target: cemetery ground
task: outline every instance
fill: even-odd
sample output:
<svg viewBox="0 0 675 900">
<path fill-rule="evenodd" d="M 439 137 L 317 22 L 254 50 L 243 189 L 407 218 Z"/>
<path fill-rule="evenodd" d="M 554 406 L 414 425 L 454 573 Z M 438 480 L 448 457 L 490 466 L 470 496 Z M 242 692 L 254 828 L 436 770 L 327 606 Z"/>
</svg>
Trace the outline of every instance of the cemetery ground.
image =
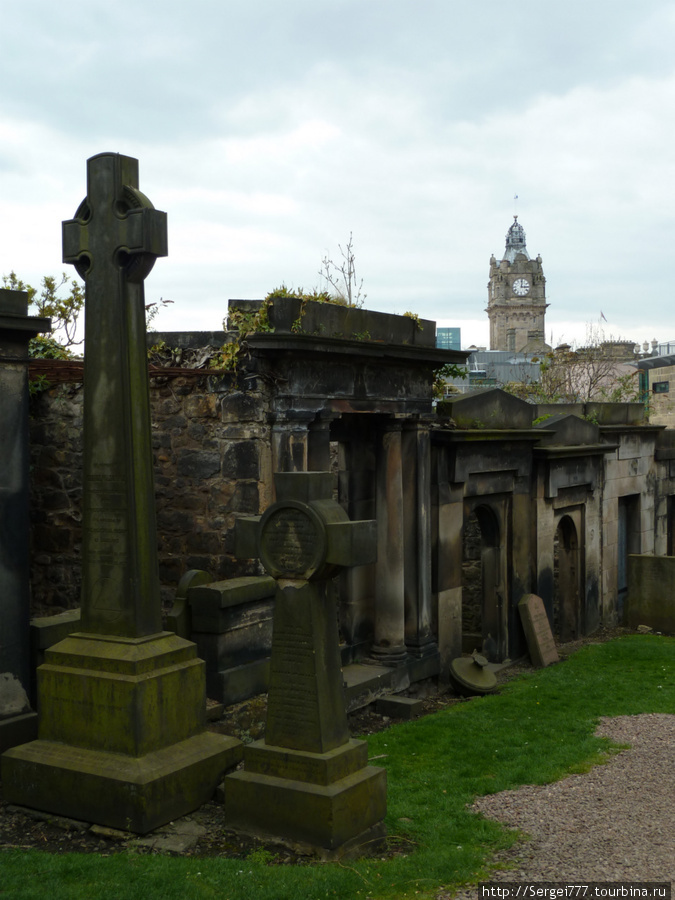
<svg viewBox="0 0 675 900">
<path fill-rule="evenodd" d="M 453 896 L 463 885 L 488 879 L 495 866 L 509 867 L 514 847 L 523 847 L 524 836 L 470 810 L 474 799 L 527 785 L 543 785 L 573 773 L 587 773 L 620 752 L 621 746 L 594 734 L 600 717 L 675 713 L 675 638 L 651 634 L 639 635 L 620 629 L 559 648 L 562 662 L 539 671 L 521 663 L 505 671 L 499 694 L 462 701 L 448 693 L 431 695 L 425 701 L 425 716 L 409 722 L 387 721 L 370 710 L 351 715 L 351 732 L 367 737 L 371 761 L 388 769 L 388 850 L 379 857 L 320 864 L 271 845 L 240 839 L 224 831 L 218 803 L 211 802 L 189 818 L 201 836 L 181 850 L 138 843 L 134 836 L 125 839 L 57 823 L 54 817 L 33 818 L 4 806 L 0 807 L 0 896 L 20 900 L 109 900 L 218 898 L 268 900 L 291 898 L 443 898 Z M 264 700 L 242 704 L 212 726 L 254 740 L 263 728 Z"/>
</svg>

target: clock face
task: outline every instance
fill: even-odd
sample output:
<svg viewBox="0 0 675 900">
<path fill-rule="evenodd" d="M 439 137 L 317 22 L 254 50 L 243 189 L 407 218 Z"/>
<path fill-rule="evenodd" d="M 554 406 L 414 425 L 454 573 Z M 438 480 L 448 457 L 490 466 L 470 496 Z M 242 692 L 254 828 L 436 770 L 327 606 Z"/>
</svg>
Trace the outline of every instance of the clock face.
<svg viewBox="0 0 675 900">
<path fill-rule="evenodd" d="M 530 288 L 530 285 L 527 279 L 523 278 L 517 278 L 513 283 L 513 291 L 516 295 L 521 296 L 525 296 L 528 292 Z"/>
</svg>

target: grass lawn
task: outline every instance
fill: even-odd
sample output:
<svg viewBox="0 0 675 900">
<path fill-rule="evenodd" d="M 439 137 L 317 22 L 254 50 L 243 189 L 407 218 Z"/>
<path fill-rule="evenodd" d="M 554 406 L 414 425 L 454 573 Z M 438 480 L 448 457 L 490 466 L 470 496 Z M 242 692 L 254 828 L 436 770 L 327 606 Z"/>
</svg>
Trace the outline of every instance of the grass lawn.
<svg viewBox="0 0 675 900">
<path fill-rule="evenodd" d="M 270 865 L 265 853 L 258 851 L 245 860 L 151 856 L 126 853 L 108 856 L 9 851 L 0 853 L 0 900 L 174 900 L 213 898 L 220 900 L 321 900 L 331 898 L 429 898 L 439 890 L 487 877 L 491 855 L 515 840 L 503 827 L 466 811 L 473 797 L 529 784 L 544 784 L 573 772 L 583 772 L 612 753 L 610 741 L 592 736 L 599 717 L 648 713 L 675 713 L 675 638 L 633 634 L 604 644 L 588 645 L 561 664 L 514 679 L 496 695 L 471 700 L 413 722 L 398 725 L 368 738 L 369 754 L 388 771 L 388 832 L 390 841 L 410 852 L 389 859 L 296 866 Z"/>
</svg>

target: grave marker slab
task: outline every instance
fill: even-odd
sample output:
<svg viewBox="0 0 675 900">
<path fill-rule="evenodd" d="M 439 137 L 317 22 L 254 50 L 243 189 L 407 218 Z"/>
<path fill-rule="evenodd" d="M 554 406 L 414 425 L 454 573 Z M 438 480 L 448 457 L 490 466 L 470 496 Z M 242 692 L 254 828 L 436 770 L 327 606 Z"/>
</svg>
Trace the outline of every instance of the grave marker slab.
<svg viewBox="0 0 675 900">
<path fill-rule="evenodd" d="M 238 740 L 206 732 L 204 663 L 197 658 L 194 644 L 170 632 L 163 632 L 159 597 L 143 283 L 158 256 L 166 255 L 166 215 L 156 210 L 138 188 L 138 160 L 105 152 L 89 159 L 87 166 L 87 195 L 73 219 L 63 223 L 64 262 L 73 263 L 85 281 L 85 333 L 83 527 L 83 583 L 81 629 L 46 651 L 44 664 L 38 669 L 39 740 L 8 751 L 1 760 L 5 800 L 106 826 L 144 833 L 192 810 L 210 798 L 222 774 L 242 756 Z"/>
<path fill-rule="evenodd" d="M 372 563 L 376 553 L 376 525 L 375 521 L 350 522 L 344 510 L 332 498 L 332 480 L 329 473 L 285 473 L 275 479 L 278 501 L 261 516 L 238 521 L 236 541 L 238 555 L 260 558 L 269 574 L 277 580 L 265 739 L 244 747 L 244 768 L 225 778 L 225 812 L 228 823 L 238 830 L 307 845 L 324 858 L 377 852 L 384 834 L 383 820 L 386 810 L 386 771 L 368 765 L 366 743 L 349 739 L 339 648 L 336 610 L 327 593 L 327 581 L 344 566 Z"/>
<path fill-rule="evenodd" d="M 529 594 L 522 597 L 518 605 L 520 615 L 527 641 L 528 647 L 532 662 L 535 667 L 544 667 L 559 661 L 559 657 L 548 618 L 541 598 L 533 594 Z"/>
</svg>

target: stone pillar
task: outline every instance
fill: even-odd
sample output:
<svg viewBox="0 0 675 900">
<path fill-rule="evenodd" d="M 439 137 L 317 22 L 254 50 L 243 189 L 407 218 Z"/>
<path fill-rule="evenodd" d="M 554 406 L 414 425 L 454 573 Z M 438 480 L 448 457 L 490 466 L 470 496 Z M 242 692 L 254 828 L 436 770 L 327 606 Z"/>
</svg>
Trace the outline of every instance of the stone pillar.
<svg viewBox="0 0 675 900">
<path fill-rule="evenodd" d="M 340 576 L 340 623 L 342 635 L 349 648 L 349 661 L 360 660 L 369 654 L 373 637 L 373 611 L 376 570 L 376 564 L 346 568 Z M 375 517 L 375 463 L 373 442 L 361 436 L 350 435 L 349 439 L 339 445 L 339 500 L 352 520 L 371 519 Z"/>
<path fill-rule="evenodd" d="M 315 416 L 315 412 L 297 411 L 292 410 L 277 415 L 272 428 L 272 467 L 275 472 L 300 472 L 308 470 L 308 431 L 310 423 Z"/>
<path fill-rule="evenodd" d="M 308 471 L 331 471 L 330 434 L 330 426 L 335 416 L 329 412 L 320 412 L 314 422 L 310 425 L 308 434 L 307 465 Z"/>
<path fill-rule="evenodd" d="M 437 655 L 438 649 L 432 626 L 431 567 L 430 462 L 430 440 L 428 423 L 407 422 L 402 431 L 402 471 L 406 473 L 403 482 L 404 567 L 405 625 L 405 641 L 408 652 L 411 656 L 419 659 Z"/>
<path fill-rule="evenodd" d="M 443 442 L 434 446 L 434 480 L 433 499 L 436 518 L 434 556 L 435 593 L 437 598 L 438 616 L 438 638 L 442 679 L 447 680 L 451 662 L 462 655 L 462 540 L 463 518 L 463 484 L 452 486 L 449 461 L 450 447 Z"/>
<path fill-rule="evenodd" d="M 37 715 L 29 709 L 28 694 L 30 677 L 29 630 L 30 606 L 29 583 L 29 529 L 28 506 L 29 456 L 28 437 L 28 339 L 51 328 L 49 320 L 27 316 L 27 293 L 2 289 L 0 293 L 0 753 L 11 747 L 34 739 L 37 733 Z"/>
<path fill-rule="evenodd" d="M 376 513 L 378 538 L 378 553 L 376 571 L 376 583 L 373 658 L 385 665 L 397 666 L 405 663 L 407 656 L 405 640 L 404 540 L 403 517 L 403 490 L 400 422 L 389 421 L 380 433 L 377 451 L 377 468 L 376 475 L 377 497 Z"/>
</svg>

